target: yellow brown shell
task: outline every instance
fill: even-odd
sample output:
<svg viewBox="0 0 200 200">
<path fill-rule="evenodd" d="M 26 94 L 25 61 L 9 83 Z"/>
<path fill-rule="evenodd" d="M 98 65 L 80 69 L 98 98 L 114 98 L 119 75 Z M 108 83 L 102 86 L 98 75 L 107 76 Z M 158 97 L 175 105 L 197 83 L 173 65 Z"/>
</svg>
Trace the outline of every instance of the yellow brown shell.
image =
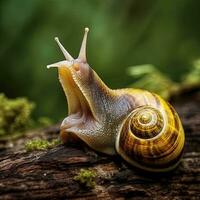
<svg viewBox="0 0 200 200">
<path fill-rule="evenodd" d="M 48 68 L 54 67 L 58 68 L 59 79 L 63 88 L 68 101 L 68 116 L 62 121 L 60 136 L 64 143 L 69 142 L 71 137 L 75 140 L 80 139 L 86 143 L 95 150 L 106 154 L 113 155 L 117 153 L 132 165 L 148 171 L 168 171 L 176 167 L 180 160 L 183 150 L 185 138 L 182 125 L 177 113 L 171 105 L 165 101 L 159 96 L 153 93 L 144 90 L 136 89 L 125 89 L 113 90 L 107 87 L 87 62 L 86 55 L 86 48 L 87 34 L 90 29 L 86 28 L 78 58 L 74 59 L 67 51 L 57 37 L 55 39 L 64 55 L 65 60 L 49 65 Z"/>
<path fill-rule="evenodd" d="M 146 105 L 140 106 L 133 110 L 124 121 L 122 125 L 116 140 L 116 149 L 119 154 L 128 162 L 133 165 L 142 169 L 150 171 L 168 171 L 176 167 L 180 160 L 183 150 L 185 137 L 181 122 L 176 112 L 172 106 L 157 95 L 153 95 L 149 93 L 145 93 L 146 97 L 148 96 L 150 101 Z"/>
</svg>

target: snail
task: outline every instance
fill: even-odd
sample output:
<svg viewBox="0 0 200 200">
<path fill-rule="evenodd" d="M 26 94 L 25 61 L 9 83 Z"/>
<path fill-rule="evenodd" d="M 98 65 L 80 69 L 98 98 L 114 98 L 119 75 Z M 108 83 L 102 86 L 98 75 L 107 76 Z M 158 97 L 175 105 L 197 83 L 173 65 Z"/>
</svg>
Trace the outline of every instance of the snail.
<svg viewBox="0 0 200 200">
<path fill-rule="evenodd" d="M 85 27 L 85 31 L 79 55 L 77 59 L 73 58 L 62 45 L 57 37 L 55 39 L 63 54 L 64 54 L 65 60 L 47 66 L 46 68 L 57 67 L 60 81 L 68 102 L 68 115 L 62 122 L 60 130 L 60 138 L 64 143 L 68 141 L 69 137 L 78 138 L 85 142 L 88 146 L 97 151 L 111 155 L 119 154 L 122 158 L 130 164 L 138 168 L 148 171 L 160 172 L 167 171 L 175 168 L 178 164 L 182 155 L 185 140 L 184 131 L 179 116 L 172 106 L 158 95 L 145 90 L 137 89 L 118 89 L 114 90 L 109 88 L 100 78 L 97 74 L 89 65 L 86 58 L 86 47 L 87 37 L 89 29 Z"/>
</svg>

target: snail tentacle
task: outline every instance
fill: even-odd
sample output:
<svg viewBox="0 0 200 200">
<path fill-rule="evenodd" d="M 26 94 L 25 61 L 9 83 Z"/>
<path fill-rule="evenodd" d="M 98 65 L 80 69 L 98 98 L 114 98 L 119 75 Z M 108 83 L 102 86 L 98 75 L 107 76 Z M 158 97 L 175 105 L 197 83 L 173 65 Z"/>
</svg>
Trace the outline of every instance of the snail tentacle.
<svg viewBox="0 0 200 200">
<path fill-rule="evenodd" d="M 59 79 L 62 86 L 68 102 L 68 115 L 63 121 L 61 125 L 60 137 L 63 142 L 67 143 L 71 137 L 80 139 L 86 143 L 93 149 L 106 154 L 113 155 L 117 153 L 125 160 L 132 165 L 145 170 L 159 172 L 164 171 L 168 171 L 175 168 L 179 162 L 184 148 L 185 137 L 182 125 L 178 115 L 172 106 L 156 94 L 140 89 L 132 89 L 128 88 L 115 90 L 108 88 L 99 77 L 95 71 L 91 68 L 87 62 L 86 53 L 87 37 L 89 29 L 85 27 L 85 31 L 78 58 L 74 59 L 67 51 L 60 42 L 58 38 L 55 39 L 64 55 L 66 60 L 52 64 L 47 66 L 47 68 L 56 67 L 58 68 Z"/>
<path fill-rule="evenodd" d="M 79 59 L 83 62 L 87 62 L 86 53 L 87 40 L 87 36 L 89 31 L 89 27 L 88 29 L 86 26 L 85 31 L 82 43 L 79 54 L 78 59 Z"/>
</svg>

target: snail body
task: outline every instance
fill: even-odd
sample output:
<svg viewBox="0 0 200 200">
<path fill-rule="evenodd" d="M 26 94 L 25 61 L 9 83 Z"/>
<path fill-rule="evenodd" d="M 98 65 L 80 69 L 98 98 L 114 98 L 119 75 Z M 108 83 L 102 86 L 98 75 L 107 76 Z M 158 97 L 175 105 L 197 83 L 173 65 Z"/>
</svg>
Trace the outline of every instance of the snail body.
<svg viewBox="0 0 200 200">
<path fill-rule="evenodd" d="M 63 121 L 61 125 L 60 137 L 64 143 L 68 141 L 70 137 L 79 138 L 89 145 L 93 149 L 110 155 L 119 154 L 125 160 L 133 166 L 149 171 L 155 171 L 157 172 L 168 171 L 176 167 L 180 160 L 183 150 L 185 140 L 184 131 L 178 115 L 174 109 L 169 103 L 165 101 L 159 96 L 146 90 L 134 89 L 123 89 L 113 90 L 107 87 L 92 68 L 88 65 L 86 57 L 86 45 L 88 28 L 86 28 L 78 59 L 74 59 L 64 48 L 57 38 L 55 38 L 66 59 L 66 60 L 46 66 L 49 68 L 57 67 L 60 81 L 68 101 L 68 115 Z"/>
</svg>

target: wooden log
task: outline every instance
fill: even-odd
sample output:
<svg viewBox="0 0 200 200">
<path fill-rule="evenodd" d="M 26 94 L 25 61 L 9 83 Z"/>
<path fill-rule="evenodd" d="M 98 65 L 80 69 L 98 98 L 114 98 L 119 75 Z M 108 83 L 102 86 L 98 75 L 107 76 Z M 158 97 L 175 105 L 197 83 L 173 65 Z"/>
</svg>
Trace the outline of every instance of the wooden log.
<svg viewBox="0 0 200 200">
<path fill-rule="evenodd" d="M 23 145 L 27 138 L 35 137 L 35 133 L 31 135 L 27 133 L 26 137 L 18 139 L 17 141 L 12 142 L 12 148 L 7 148 L 0 152 L 0 199 L 105 199 L 196 199 L 200 199 L 200 107 L 200 94 L 197 93 L 189 98 L 184 98 L 172 101 L 180 115 L 183 122 L 186 133 L 186 141 L 185 152 L 182 160 L 179 166 L 174 171 L 167 173 L 146 173 L 134 168 L 126 163 L 118 156 L 108 156 L 94 151 L 82 144 L 80 145 L 73 144 L 69 146 L 60 145 L 50 150 L 43 151 L 25 152 Z M 96 172 L 96 176 L 95 180 L 96 184 L 93 189 L 86 189 L 73 178 L 79 173 L 80 169 L 90 169 Z M 58 134 L 58 126 L 54 126 L 39 132 L 44 137 L 51 138 Z"/>
</svg>

